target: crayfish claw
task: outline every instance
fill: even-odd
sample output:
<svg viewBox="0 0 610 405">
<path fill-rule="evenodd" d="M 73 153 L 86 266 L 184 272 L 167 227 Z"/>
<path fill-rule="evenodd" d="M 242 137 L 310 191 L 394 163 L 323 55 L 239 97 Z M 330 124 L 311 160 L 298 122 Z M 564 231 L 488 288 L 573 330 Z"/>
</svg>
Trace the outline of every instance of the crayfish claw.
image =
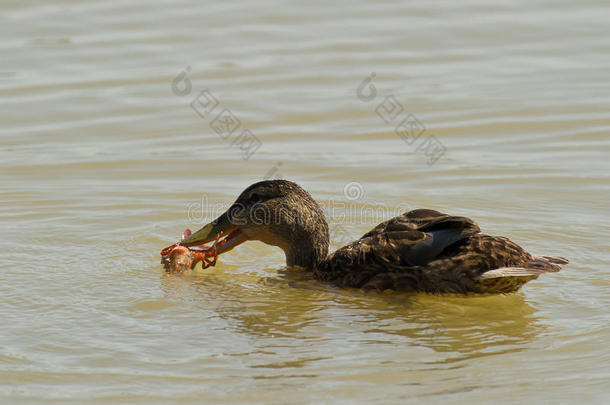
<svg viewBox="0 0 610 405">
<path fill-rule="evenodd" d="M 201 261 L 203 269 L 216 265 L 218 254 L 218 249 L 224 245 L 225 239 L 221 240 L 223 233 L 218 233 L 214 242 L 210 247 L 202 246 L 202 250 L 194 250 L 188 247 L 181 246 L 179 242 L 169 246 L 161 250 L 161 262 L 168 271 L 173 272 L 185 272 L 188 268 L 193 269 L 198 262 Z"/>
</svg>

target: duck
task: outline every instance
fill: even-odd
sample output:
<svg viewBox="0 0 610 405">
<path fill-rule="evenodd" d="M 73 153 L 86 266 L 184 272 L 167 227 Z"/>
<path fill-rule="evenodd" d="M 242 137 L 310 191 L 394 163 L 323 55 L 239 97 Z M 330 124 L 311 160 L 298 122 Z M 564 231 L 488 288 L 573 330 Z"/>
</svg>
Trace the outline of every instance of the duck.
<svg viewBox="0 0 610 405">
<path fill-rule="evenodd" d="M 545 273 L 557 272 L 570 261 L 562 257 L 548 256 L 534 256 L 506 237 L 492 236 L 482 233 L 477 223 L 468 217 L 448 215 L 431 209 L 414 209 L 380 223 L 361 237 L 329 254 L 329 227 L 321 207 L 308 192 L 294 182 L 281 179 L 259 181 L 246 188 L 222 215 L 178 243 L 186 247 L 204 244 L 208 242 L 221 240 L 217 255 L 225 254 L 246 241 L 259 241 L 284 250 L 287 267 L 312 272 L 313 278 L 340 287 L 379 291 L 393 290 L 437 294 L 504 294 L 516 292 L 527 282 Z"/>
</svg>

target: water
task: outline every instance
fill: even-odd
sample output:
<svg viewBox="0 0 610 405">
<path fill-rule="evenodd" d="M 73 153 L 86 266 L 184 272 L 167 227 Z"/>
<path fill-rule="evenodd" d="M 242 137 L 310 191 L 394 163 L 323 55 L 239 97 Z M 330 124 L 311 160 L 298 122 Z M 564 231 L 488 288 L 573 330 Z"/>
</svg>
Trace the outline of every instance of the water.
<svg viewBox="0 0 610 405">
<path fill-rule="evenodd" d="M 134 2 L 6 1 L 0 7 L 0 119 L 1 249 L 0 399 L 2 403 L 421 403 L 607 403 L 610 396 L 608 244 L 610 185 L 610 53 L 607 3 L 601 1 L 563 2 L 340 2 L 325 6 L 307 3 L 159 1 Z M 357 237 L 394 212 L 422 206 L 474 218 L 487 233 L 508 236 L 533 253 L 567 256 L 573 263 L 561 272 L 532 281 L 517 295 L 473 298 L 368 293 L 333 288 L 283 266 L 283 254 L 275 248 L 251 242 L 222 257 L 218 266 L 183 276 L 165 274 L 159 263 L 158 250 L 177 239 L 185 227 L 197 228 L 229 205 L 244 187 L 265 177 L 283 177 L 300 183 L 326 208 L 333 235 L 332 248 Z M 211 120 L 226 107 L 242 125 L 231 135 L 214 132 Z M 203 119 L 189 105 L 206 88 L 219 104 Z M 397 123 L 411 114 L 416 120 L 403 139 L 394 132 Z"/>
</svg>

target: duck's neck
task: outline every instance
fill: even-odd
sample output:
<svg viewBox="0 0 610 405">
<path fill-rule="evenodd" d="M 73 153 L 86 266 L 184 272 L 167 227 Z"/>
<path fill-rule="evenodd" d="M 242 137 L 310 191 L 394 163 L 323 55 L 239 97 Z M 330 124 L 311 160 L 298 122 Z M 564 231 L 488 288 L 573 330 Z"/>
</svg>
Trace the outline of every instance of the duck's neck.
<svg viewBox="0 0 610 405">
<path fill-rule="evenodd" d="M 314 270 L 328 257 L 328 247 L 322 251 L 319 247 L 312 247 L 314 246 L 306 248 L 302 247 L 285 251 L 286 257 L 286 262 L 288 267 L 300 267 L 309 270 Z"/>
<path fill-rule="evenodd" d="M 294 243 L 284 249 L 286 256 L 286 262 L 288 267 L 298 266 L 310 270 L 314 270 L 328 257 L 329 249 L 329 235 L 328 226 L 325 220 L 322 224 L 321 220 L 314 228 L 302 233 L 293 239 Z"/>
</svg>

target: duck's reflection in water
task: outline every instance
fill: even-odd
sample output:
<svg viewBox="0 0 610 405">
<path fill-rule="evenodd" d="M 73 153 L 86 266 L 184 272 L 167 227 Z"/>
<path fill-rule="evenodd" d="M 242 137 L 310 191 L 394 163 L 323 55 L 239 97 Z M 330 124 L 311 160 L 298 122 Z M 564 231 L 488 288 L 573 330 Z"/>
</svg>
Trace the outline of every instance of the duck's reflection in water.
<svg viewBox="0 0 610 405">
<path fill-rule="evenodd" d="M 191 302 L 198 307 L 226 320 L 228 324 L 227 333 L 245 334 L 260 347 L 268 347 L 283 339 L 293 339 L 314 344 L 337 340 L 360 344 L 381 344 L 423 346 L 445 354 L 444 359 L 448 361 L 519 350 L 536 336 L 543 328 L 536 315 L 536 309 L 524 300 L 523 293 L 489 296 L 439 296 L 423 294 L 387 293 L 365 293 L 359 290 L 337 288 L 312 280 L 306 273 L 296 270 L 274 270 L 271 277 L 261 277 L 260 273 L 244 273 L 239 269 L 223 266 L 223 270 L 210 273 L 198 273 L 187 276 L 163 275 L 162 287 L 168 296 Z M 281 344 L 289 344 L 287 340 L 283 340 Z"/>
</svg>

